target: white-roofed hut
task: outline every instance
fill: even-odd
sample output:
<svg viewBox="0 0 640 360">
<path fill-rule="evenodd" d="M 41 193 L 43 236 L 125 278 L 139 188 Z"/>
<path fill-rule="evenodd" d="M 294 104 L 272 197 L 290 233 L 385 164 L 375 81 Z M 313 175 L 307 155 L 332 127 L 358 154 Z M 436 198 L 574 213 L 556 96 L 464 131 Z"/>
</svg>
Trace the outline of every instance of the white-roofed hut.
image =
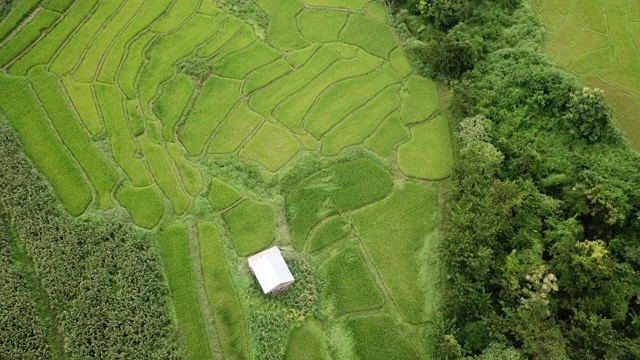
<svg viewBox="0 0 640 360">
<path fill-rule="evenodd" d="M 248 263 L 252 271 L 256 277 L 262 289 L 265 294 L 275 294 L 284 291 L 288 286 L 294 282 L 294 278 L 289 269 L 278 247 L 275 246 L 256 254 L 248 258 Z"/>
</svg>

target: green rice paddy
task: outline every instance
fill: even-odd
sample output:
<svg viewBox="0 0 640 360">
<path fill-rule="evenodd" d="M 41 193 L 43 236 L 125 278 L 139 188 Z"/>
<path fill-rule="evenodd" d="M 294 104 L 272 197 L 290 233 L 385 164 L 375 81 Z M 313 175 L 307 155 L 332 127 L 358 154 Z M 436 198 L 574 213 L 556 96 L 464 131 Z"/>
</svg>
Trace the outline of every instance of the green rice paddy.
<svg viewBox="0 0 640 360">
<path fill-rule="evenodd" d="M 640 52 L 637 46 L 640 36 L 640 4 L 634 1 L 612 1 L 600 0 L 567 2 L 544 0 L 533 0 L 532 4 L 550 33 L 550 37 L 547 47 L 548 54 L 559 64 L 579 76 L 586 86 L 604 90 L 608 104 L 612 107 L 615 118 L 636 148 L 640 148 L 640 123 L 637 118 L 640 108 Z"/>
<path fill-rule="evenodd" d="M 21 0 L 0 24 L 0 109 L 15 128 L 29 157 L 48 181 L 63 207 L 73 216 L 109 216 L 123 218 L 148 231 L 156 241 L 169 286 L 176 337 L 185 358 L 386 359 L 423 359 L 424 335 L 431 325 L 440 294 L 436 275 L 437 262 L 423 253 L 434 253 L 438 185 L 451 174 L 452 153 L 447 120 L 439 114 L 441 106 L 435 83 L 416 74 L 388 22 L 384 3 L 373 0 L 257 0 L 243 3 L 250 11 L 226 12 L 222 1 L 196 0 L 33 1 Z M 246 263 L 246 257 L 277 244 L 291 262 L 296 282 L 287 292 L 274 298 L 262 295 Z M 640 22 L 640 10 L 628 7 L 629 17 Z"/>
</svg>

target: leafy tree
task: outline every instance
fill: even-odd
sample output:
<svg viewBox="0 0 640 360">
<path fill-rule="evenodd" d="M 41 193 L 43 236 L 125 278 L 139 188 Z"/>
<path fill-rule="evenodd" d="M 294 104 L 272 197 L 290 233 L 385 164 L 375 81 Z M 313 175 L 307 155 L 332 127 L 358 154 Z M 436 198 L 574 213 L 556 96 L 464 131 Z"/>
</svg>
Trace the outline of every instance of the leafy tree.
<svg viewBox="0 0 640 360">
<path fill-rule="evenodd" d="M 571 94 L 566 115 L 563 120 L 567 122 L 569 133 L 580 139 L 583 139 L 590 143 L 594 143 L 600 141 L 612 141 L 616 139 L 618 135 L 612 121 L 611 111 L 605 102 L 603 90 L 597 89 L 593 89 L 586 87 L 581 90 L 576 91 Z"/>
</svg>

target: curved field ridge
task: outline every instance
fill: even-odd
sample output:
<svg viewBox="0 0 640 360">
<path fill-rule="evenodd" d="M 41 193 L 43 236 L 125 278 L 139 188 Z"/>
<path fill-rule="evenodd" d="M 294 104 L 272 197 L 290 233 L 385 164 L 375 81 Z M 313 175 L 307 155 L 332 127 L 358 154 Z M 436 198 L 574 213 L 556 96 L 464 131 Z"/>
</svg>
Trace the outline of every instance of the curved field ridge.
<svg viewBox="0 0 640 360">
<path fill-rule="evenodd" d="M 636 116 L 640 111 L 640 50 L 638 46 L 640 42 L 640 4 L 636 1 L 609 1 L 603 0 L 571 1 L 532 0 L 532 4 L 537 11 L 551 35 L 547 47 L 548 54 L 561 65 L 579 76 L 587 86 L 604 90 L 609 103 L 617 120 L 635 147 L 640 149 L 640 122 Z"/>
</svg>

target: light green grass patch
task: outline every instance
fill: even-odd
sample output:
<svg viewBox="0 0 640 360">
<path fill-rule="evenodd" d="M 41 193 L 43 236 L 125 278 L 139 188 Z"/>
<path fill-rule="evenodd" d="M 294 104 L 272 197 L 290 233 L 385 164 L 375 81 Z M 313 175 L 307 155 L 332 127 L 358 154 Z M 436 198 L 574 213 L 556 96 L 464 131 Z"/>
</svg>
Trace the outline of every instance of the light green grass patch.
<svg viewBox="0 0 640 360">
<path fill-rule="evenodd" d="M 383 60 L 373 56 L 363 51 L 358 51 L 360 50 L 358 47 L 343 43 L 339 42 L 333 42 L 326 45 L 331 48 L 340 55 L 341 59 L 351 59 L 355 57 L 359 52 L 363 54 L 367 54 L 369 56 L 373 58 L 378 59 L 378 63 L 373 63 L 361 58 L 361 59 L 365 61 L 369 64 L 375 67 L 379 66 Z"/>
<path fill-rule="evenodd" d="M 208 140 L 215 129 L 225 118 L 240 99 L 240 82 L 236 80 L 224 79 L 212 75 L 206 83 L 202 92 L 198 97 L 192 110 L 187 117 L 182 128 L 178 130 L 178 137 L 188 151 L 190 155 L 197 155 L 202 153 Z"/>
<path fill-rule="evenodd" d="M 4 67 L 10 62 L 18 56 L 32 44 L 41 34 L 45 30 L 52 26 L 61 14 L 59 14 L 50 10 L 44 9 L 39 12 L 32 21 L 26 24 L 19 33 L 18 33 L 2 46 L 2 51 L 0 51 L 0 67 Z"/>
<path fill-rule="evenodd" d="M 342 216 L 335 216 L 319 224 L 311 234 L 307 247 L 308 251 L 312 252 L 320 250 L 333 242 L 347 238 L 351 232 L 351 227 L 349 222 Z"/>
<path fill-rule="evenodd" d="M 340 34 L 340 41 L 357 46 L 374 55 L 382 58 L 387 59 L 390 53 L 397 45 L 395 37 L 389 26 L 383 21 L 378 20 L 365 16 L 357 14 L 351 14 L 347 20 L 347 24 Z"/>
<path fill-rule="evenodd" d="M 318 270 L 321 277 L 323 286 L 322 294 L 327 296 L 332 303 L 335 310 L 336 315 L 342 315 L 353 312 L 377 308 L 383 305 L 384 301 L 382 294 L 376 285 L 365 263 L 365 261 L 357 246 L 350 244 L 342 249 L 323 263 Z"/>
<path fill-rule="evenodd" d="M 242 198 L 240 192 L 230 185 L 216 178 L 213 178 L 210 187 L 208 195 L 208 200 L 212 207 L 216 211 L 221 211 L 228 208 Z"/>
<path fill-rule="evenodd" d="M 298 50 L 294 50 L 289 52 L 286 56 L 286 60 L 293 68 L 297 69 L 301 67 L 319 50 L 322 45 L 316 43 Z"/>
<path fill-rule="evenodd" d="M 411 137 L 409 141 L 401 145 L 398 149 L 398 163 L 401 169 L 407 176 L 430 180 L 440 180 L 446 178 L 451 174 L 453 166 L 453 152 L 449 128 L 447 119 L 441 116 L 439 116 L 427 123 L 417 125 L 411 128 Z"/>
<path fill-rule="evenodd" d="M 251 45 L 257 42 L 257 39 L 251 27 L 245 25 L 240 31 L 240 33 L 236 36 L 228 43 L 223 47 L 214 55 L 209 59 L 209 63 L 213 65 L 222 60 L 226 57 L 233 55 L 238 52 L 245 50 L 251 47 Z M 244 64 L 237 64 L 246 67 L 251 67 L 252 64 L 246 60 Z M 257 63 L 258 59 L 254 59 Z M 227 66 L 227 71 L 229 68 Z"/>
<path fill-rule="evenodd" d="M 327 359 L 326 353 L 327 349 L 323 342 L 324 337 L 319 324 L 312 320 L 308 320 L 303 325 L 292 330 L 289 339 L 284 357 L 285 360 L 323 360 Z"/>
<path fill-rule="evenodd" d="M 236 251 L 239 256 L 248 256 L 266 248 L 272 243 L 275 237 L 274 216 L 273 210 L 268 204 L 257 202 L 247 199 L 224 213 L 223 216 L 229 227 L 233 244 Z"/>
<path fill-rule="evenodd" d="M 388 171 L 369 159 L 362 158 L 335 164 L 304 179 L 286 197 L 285 202 L 288 220 L 291 227 L 293 246 L 300 251 L 309 232 L 321 219 L 328 217 L 339 211 L 352 210 L 380 199 L 387 195 L 392 190 L 392 178 Z"/>
<path fill-rule="evenodd" d="M 74 1 L 75 0 L 51 0 L 46 4 L 46 8 L 56 11 L 60 13 L 64 12 Z"/>
<path fill-rule="evenodd" d="M 156 144 L 160 145 L 164 143 L 162 140 L 161 136 L 160 123 L 157 121 L 149 120 L 151 121 L 146 121 L 146 134 L 150 141 Z"/>
<path fill-rule="evenodd" d="M 303 4 L 298 0 L 258 0 L 257 4 L 266 14 L 268 18 L 267 39 L 270 44 L 277 48 L 285 51 L 303 48 L 309 44 L 300 34 L 296 26 L 295 17 L 303 8 Z"/>
<path fill-rule="evenodd" d="M 250 358 L 245 323 L 241 305 L 224 256 L 220 235 L 215 225 L 210 223 L 201 222 L 197 225 L 201 265 L 204 281 L 204 286 L 210 307 L 213 313 L 214 323 L 224 358 L 241 360 Z"/>
<path fill-rule="evenodd" d="M 323 91 L 332 84 L 344 79 L 365 74 L 375 69 L 359 59 L 349 59 L 335 62 L 322 73 L 311 81 L 301 90 L 293 94 L 277 105 L 274 116 L 293 131 L 297 133 L 304 133 L 302 126 L 302 120 L 313 104 Z"/>
<path fill-rule="evenodd" d="M 261 66 L 271 63 L 281 56 L 280 52 L 260 41 L 257 41 L 248 47 L 227 56 L 223 58 L 214 65 L 213 72 L 221 76 L 242 79 L 251 71 Z"/>
<path fill-rule="evenodd" d="M 175 29 L 188 19 L 198 8 L 200 0 L 181 0 L 180 2 L 176 1 L 173 4 L 160 20 L 153 25 L 151 31 L 158 33 L 165 33 Z"/>
<path fill-rule="evenodd" d="M 249 109 L 245 103 L 242 103 L 230 114 L 228 118 L 221 126 L 218 131 L 214 134 L 207 151 L 210 154 L 222 154 L 235 152 L 248 136 L 259 126 L 263 119 L 263 117 Z"/>
<path fill-rule="evenodd" d="M 267 117 L 271 115 L 272 110 L 283 100 L 288 96 L 298 91 L 304 87 L 317 76 L 327 69 L 331 64 L 338 60 L 338 56 L 334 51 L 327 47 L 321 47 L 302 68 L 290 73 L 258 91 L 251 97 L 249 103 L 251 108 Z"/>
<path fill-rule="evenodd" d="M 9 13 L 0 23 L 0 40 L 4 40 L 20 23 L 30 15 L 33 11 L 43 0 L 23 0 L 15 3 L 15 4 Z"/>
<path fill-rule="evenodd" d="M 381 124 L 374 134 L 367 138 L 363 145 L 375 152 L 379 155 L 385 157 L 390 155 L 393 150 L 394 145 L 408 138 L 409 134 L 398 114 L 392 114 Z"/>
<path fill-rule="evenodd" d="M 355 212 L 352 216 L 352 220 L 363 244 L 367 252 L 378 271 L 390 295 L 403 318 L 410 323 L 420 323 L 425 320 L 424 315 L 425 294 L 419 282 L 419 268 L 418 255 L 424 243 L 426 234 L 435 227 L 437 208 L 437 189 L 431 186 L 421 185 L 408 181 L 397 185 L 391 195 L 380 202 Z"/>
<path fill-rule="evenodd" d="M 390 62 L 393 69 L 397 74 L 403 78 L 411 74 L 411 66 L 408 62 L 402 48 L 398 47 L 391 52 L 390 57 Z"/>
<path fill-rule="evenodd" d="M 428 79 L 417 76 L 411 76 L 405 83 L 401 92 L 402 106 L 400 114 L 405 124 L 411 124 L 423 121 L 429 118 L 439 107 L 439 99 L 435 83 Z"/>
<path fill-rule="evenodd" d="M 343 11 L 336 11 L 317 9 L 308 8 L 303 10 L 298 17 L 298 26 L 303 37 L 312 42 L 337 42 L 339 33 L 346 21 L 348 13 Z"/>
<path fill-rule="evenodd" d="M 320 144 L 320 142 L 314 138 L 311 134 L 306 133 L 304 134 L 295 134 L 298 139 L 302 144 L 303 148 L 307 150 L 314 151 L 318 149 Z"/>
<path fill-rule="evenodd" d="M 291 72 L 292 68 L 284 59 L 279 59 L 272 63 L 259 68 L 247 75 L 242 91 L 244 95 L 248 95 L 278 79 L 290 72 Z"/>
<path fill-rule="evenodd" d="M 378 93 L 386 87 L 394 83 L 398 83 L 400 79 L 394 71 L 387 64 L 380 69 L 362 76 L 344 80 L 329 87 L 321 96 L 309 112 L 304 122 L 304 128 L 318 139 L 350 113 L 371 99 Z M 353 89 L 360 89 L 354 92 Z"/>
<path fill-rule="evenodd" d="M 28 77 L 54 127 L 63 142 L 83 169 L 96 190 L 100 200 L 100 208 L 109 209 L 114 206 L 111 197 L 111 192 L 119 180 L 115 170 L 100 152 L 89 141 L 87 136 L 61 90 L 55 77 L 44 69 L 44 67 L 38 66 L 31 70 Z"/>
<path fill-rule="evenodd" d="M 364 9 L 365 5 L 372 0 L 304 0 L 307 5 L 322 7 L 330 7 L 348 9 L 356 10 L 360 10 Z"/>
<path fill-rule="evenodd" d="M 322 153 L 329 156 L 336 155 L 343 149 L 348 146 L 358 144 L 365 140 L 391 112 L 397 109 L 400 101 L 397 95 L 399 88 L 398 84 L 387 88 L 366 104 L 350 114 L 327 133 L 323 138 Z"/>
<path fill-rule="evenodd" d="M 135 187 L 128 183 L 123 184 L 125 185 L 120 185 L 116 191 L 115 196 L 117 200 L 127 211 L 131 216 L 137 225 L 147 229 L 151 229 L 157 225 L 161 219 L 164 213 L 164 204 L 161 195 L 157 192 L 153 186 L 149 186 L 141 188 Z"/>
<path fill-rule="evenodd" d="M 287 130 L 283 126 L 274 124 L 269 122 L 265 122 L 256 133 L 240 151 L 239 155 L 248 159 L 258 162 L 263 165 L 270 171 L 275 171 L 279 169 L 298 153 L 300 149 L 300 145 L 294 136 Z"/>
<path fill-rule="evenodd" d="M 186 158 L 182 148 L 178 143 L 165 143 L 169 154 L 175 163 L 185 188 L 190 195 L 195 196 L 204 188 L 204 182 L 200 170 L 191 164 Z"/>
<path fill-rule="evenodd" d="M 83 213 L 92 200 L 92 194 L 82 175 L 81 169 L 67 151 L 47 122 L 44 113 L 35 99 L 24 78 L 10 78 L 0 73 L 0 89 L 11 96 L 0 96 L 0 110 L 4 113 L 15 129 L 26 153 L 50 183 L 66 210 L 73 215 L 77 216 Z"/>
<path fill-rule="evenodd" d="M 136 100 L 127 100 L 125 104 L 127 111 L 128 118 L 131 131 L 134 136 L 139 136 L 145 132 L 145 124 L 146 120 L 143 114 L 138 101 Z"/>
<path fill-rule="evenodd" d="M 390 315 L 374 315 L 366 317 L 356 317 L 349 319 L 348 324 L 353 333 L 356 350 L 361 359 L 374 360 L 396 360 L 419 359 L 420 357 L 413 346 L 404 338 L 399 328 Z"/>
<path fill-rule="evenodd" d="M 222 25 L 222 26 L 216 34 L 201 47 L 196 52 L 197 56 L 204 58 L 207 58 L 213 56 L 243 30 L 244 24 L 242 21 L 234 17 L 228 17 L 226 21 Z"/>
<path fill-rule="evenodd" d="M 97 83 L 95 86 L 96 95 L 100 106 L 106 128 L 110 136 L 112 153 L 114 158 L 130 179 L 134 186 L 141 187 L 147 186 L 152 183 L 144 163 L 139 157 L 139 150 L 130 132 L 122 102 L 123 100 L 118 90 L 111 85 Z"/>
<path fill-rule="evenodd" d="M 87 130 L 94 136 L 101 134 L 103 132 L 103 128 L 94 99 L 93 92 L 91 88 L 91 84 L 85 83 L 78 83 L 72 80 L 69 75 L 62 78 L 63 84 L 67 93 Z"/>
<path fill-rule="evenodd" d="M 10 71 L 11 75 L 16 75 L 25 76 L 30 68 L 36 65 L 48 63 L 53 57 L 55 53 L 69 37 L 74 29 L 80 24 L 93 8 L 96 4 L 96 0 L 90 0 L 77 3 L 62 20 L 59 24 L 54 27 L 52 31 L 48 34 L 11 66 Z"/>
<path fill-rule="evenodd" d="M 157 35 L 151 32 L 147 32 L 136 39 L 129 45 L 129 50 L 125 57 L 122 60 L 122 66 L 120 71 L 118 72 L 117 79 L 118 84 L 128 99 L 132 99 L 136 98 L 136 84 L 137 78 L 144 64 L 144 60 L 143 51 L 156 36 Z"/>
<path fill-rule="evenodd" d="M 143 153 L 155 181 L 172 203 L 174 211 L 179 215 L 184 213 L 189 206 L 189 198 L 181 186 L 178 176 L 174 170 L 172 161 L 161 146 L 154 144 L 145 136 L 139 136 L 138 141 Z"/>
<path fill-rule="evenodd" d="M 197 289 L 193 274 L 193 266 L 191 261 L 189 239 L 185 227 L 181 225 L 172 225 L 159 232 L 157 246 L 169 285 L 171 299 L 179 333 L 178 340 L 187 359 L 209 359 L 211 356 L 208 345 L 208 339 L 199 305 L 196 289 Z"/>
<path fill-rule="evenodd" d="M 175 128 L 184 113 L 195 90 L 194 84 L 188 76 L 183 74 L 178 74 L 166 83 L 159 96 L 154 102 L 153 107 L 154 112 L 163 124 L 162 137 L 167 141 L 171 142 L 175 141 Z"/>
<path fill-rule="evenodd" d="M 382 21 L 386 20 L 387 16 L 387 10 L 382 2 L 378 1 L 374 1 L 370 3 L 369 4 L 366 10 L 369 15 L 377 19 Z"/>
</svg>

